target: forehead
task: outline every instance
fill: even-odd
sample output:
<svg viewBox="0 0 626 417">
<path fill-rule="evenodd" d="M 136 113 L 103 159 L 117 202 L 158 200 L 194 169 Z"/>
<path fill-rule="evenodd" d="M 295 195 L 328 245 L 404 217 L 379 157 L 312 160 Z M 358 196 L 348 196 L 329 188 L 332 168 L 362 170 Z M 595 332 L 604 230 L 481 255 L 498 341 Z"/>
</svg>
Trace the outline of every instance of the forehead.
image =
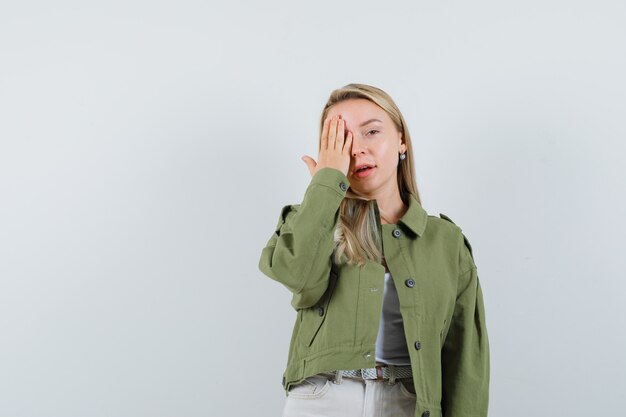
<svg viewBox="0 0 626 417">
<path fill-rule="evenodd" d="M 391 119 L 385 111 L 377 105 L 370 101 L 365 99 L 349 99 L 336 104 L 330 107 L 327 114 L 328 117 L 333 117 L 339 115 L 349 124 L 353 124 L 360 125 L 361 123 L 371 119 L 376 119 L 380 120 L 384 123 L 392 123 Z"/>
</svg>

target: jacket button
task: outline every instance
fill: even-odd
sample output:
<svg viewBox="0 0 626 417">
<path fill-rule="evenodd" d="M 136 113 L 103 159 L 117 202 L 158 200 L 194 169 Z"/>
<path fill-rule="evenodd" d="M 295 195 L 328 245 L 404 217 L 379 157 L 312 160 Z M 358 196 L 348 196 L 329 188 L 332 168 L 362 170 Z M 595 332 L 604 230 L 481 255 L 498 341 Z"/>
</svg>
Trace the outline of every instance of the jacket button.
<svg viewBox="0 0 626 417">
<path fill-rule="evenodd" d="M 324 309 L 321 305 L 319 308 L 318 306 L 318 310 L 319 316 L 323 316 L 324 314 Z"/>
<path fill-rule="evenodd" d="M 411 278 L 409 278 L 405 280 L 405 285 L 410 288 L 413 288 L 415 285 L 415 281 Z"/>
<path fill-rule="evenodd" d="M 416 341 L 414 345 L 416 350 L 420 350 L 422 346 L 420 341 Z"/>
<path fill-rule="evenodd" d="M 394 229 L 392 233 L 394 237 L 398 238 L 399 237 L 401 236 L 401 231 L 398 229 Z"/>
<path fill-rule="evenodd" d="M 342 191 L 346 191 L 348 187 L 347 186 L 344 182 L 340 182 L 339 186 Z"/>
<path fill-rule="evenodd" d="M 430 416 L 430 412 L 427 410 L 422 413 L 422 417 L 428 417 Z"/>
</svg>

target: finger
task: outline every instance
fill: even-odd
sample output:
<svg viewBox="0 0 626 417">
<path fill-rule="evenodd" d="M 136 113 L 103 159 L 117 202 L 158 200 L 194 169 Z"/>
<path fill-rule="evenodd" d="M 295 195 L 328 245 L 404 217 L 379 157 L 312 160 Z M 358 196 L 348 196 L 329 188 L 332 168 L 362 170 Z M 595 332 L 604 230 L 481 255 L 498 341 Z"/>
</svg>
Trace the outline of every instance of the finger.
<svg viewBox="0 0 626 417">
<path fill-rule="evenodd" d="M 346 120 L 340 119 L 338 123 L 338 126 L 336 140 L 335 149 L 341 151 L 343 147 L 345 135 L 345 121 Z"/>
<path fill-rule="evenodd" d="M 338 122 L 338 118 L 333 118 L 330 123 L 328 138 L 328 145 L 327 149 L 331 150 L 334 149 L 335 145 L 336 137 L 336 131 Z"/>
<path fill-rule="evenodd" d="M 316 168 L 317 164 L 314 159 L 306 155 L 304 155 L 301 159 L 304 161 L 308 168 L 311 175 L 313 176 L 315 171 L 315 166 Z"/>
<path fill-rule="evenodd" d="M 330 119 L 331 118 L 327 117 L 324 122 L 322 131 L 321 136 L 320 150 L 321 149 L 327 149 L 328 145 L 328 137 L 327 137 L 329 129 Z"/>
<path fill-rule="evenodd" d="M 353 136 L 352 132 L 349 131 L 347 135 L 347 137 L 342 150 L 342 154 L 345 155 L 350 155 L 351 153 L 351 151 Z"/>
</svg>

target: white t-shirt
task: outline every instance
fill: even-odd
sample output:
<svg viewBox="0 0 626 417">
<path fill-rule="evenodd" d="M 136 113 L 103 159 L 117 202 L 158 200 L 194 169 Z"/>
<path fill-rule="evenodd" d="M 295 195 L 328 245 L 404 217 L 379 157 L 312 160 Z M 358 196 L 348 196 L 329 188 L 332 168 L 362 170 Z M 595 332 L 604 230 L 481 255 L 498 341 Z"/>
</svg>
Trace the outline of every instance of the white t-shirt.
<svg viewBox="0 0 626 417">
<path fill-rule="evenodd" d="M 406 342 L 402 318 L 399 307 L 399 301 L 396 289 L 390 273 L 386 271 L 384 281 L 384 292 L 382 312 L 376 343 L 376 361 L 391 365 L 410 365 L 410 359 Z"/>
</svg>

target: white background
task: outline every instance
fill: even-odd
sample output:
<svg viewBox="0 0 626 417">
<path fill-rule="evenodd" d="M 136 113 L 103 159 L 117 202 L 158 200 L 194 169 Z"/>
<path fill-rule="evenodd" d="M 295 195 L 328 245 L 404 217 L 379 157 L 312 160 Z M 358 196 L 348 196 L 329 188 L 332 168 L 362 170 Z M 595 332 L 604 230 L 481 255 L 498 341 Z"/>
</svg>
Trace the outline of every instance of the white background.
<svg viewBox="0 0 626 417">
<path fill-rule="evenodd" d="M 626 3 L 620 0 L 305 2 L 281 1 L 217 3 L 182 1 L 4 2 L 0 8 L 0 417 L 144 416 L 279 416 L 285 396 L 280 384 L 294 316 L 288 291 L 256 269 L 261 250 L 271 235 L 283 205 L 300 202 L 311 177 L 300 156 L 316 156 L 318 117 L 331 90 L 353 81 L 375 85 L 390 93 L 404 113 L 413 139 L 418 181 L 424 208 L 431 214 L 446 213 L 460 226 L 472 244 L 484 294 L 492 356 L 490 415 L 498 417 L 615 415 L 623 410 L 626 338 L 624 329 L 626 174 L 623 161 L 626 148 Z"/>
</svg>

